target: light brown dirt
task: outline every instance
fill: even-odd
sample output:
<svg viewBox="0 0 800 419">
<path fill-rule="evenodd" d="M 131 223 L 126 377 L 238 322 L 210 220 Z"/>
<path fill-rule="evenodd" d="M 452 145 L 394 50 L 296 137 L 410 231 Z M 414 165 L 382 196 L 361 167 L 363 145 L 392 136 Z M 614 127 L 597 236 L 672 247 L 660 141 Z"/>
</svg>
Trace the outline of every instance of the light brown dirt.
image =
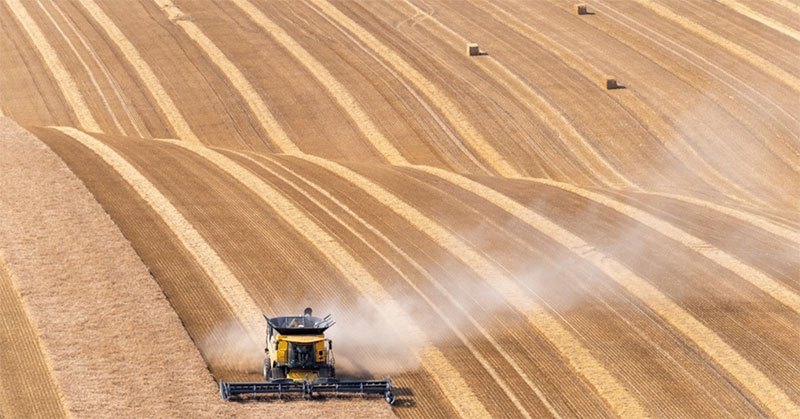
<svg viewBox="0 0 800 419">
<path fill-rule="evenodd" d="M 346 2 L 321 0 L 285 2 L 156 0 L 121 2 L 43 0 L 0 4 L 0 102 L 1 111 L 39 138 L 6 124 L 0 162 L 4 162 L 0 237 L 13 285 L 0 294 L 14 320 L 0 337 L 29 348 L 37 367 L 26 394 L 40 387 L 47 398 L 33 408 L 55 409 L 54 388 L 62 388 L 64 406 L 77 416 L 238 416 L 263 415 L 453 417 L 492 416 L 695 416 L 800 416 L 800 313 L 800 230 L 800 103 L 797 99 L 798 63 L 790 53 L 798 48 L 792 2 L 723 2 L 633 1 L 590 4 L 592 15 L 575 16 L 572 0 Z M 274 315 L 298 312 L 307 306 L 333 314 L 339 373 L 345 377 L 393 376 L 402 399 L 392 410 L 379 400 L 276 401 L 236 404 L 217 401 L 214 379 L 258 380 L 261 360 L 261 312 Z M 377 313 L 386 307 L 418 331 L 414 339 Z M 603 74 L 614 74 L 626 87 L 608 91 L 597 84 Z M 464 42 L 477 42 L 489 55 L 465 56 Z M 47 128 L 53 124 L 76 128 L 94 125 L 95 133 Z M 189 149 L 154 136 L 210 146 Z M 0 410 L 11 406 L 2 390 Z M 22 349 L 0 353 L 18 359 Z"/>
<path fill-rule="evenodd" d="M 3 205 L 2 243 L 8 270 L 13 272 L 42 336 L 43 345 L 51 355 L 54 375 L 62 387 L 71 414 L 84 417 L 131 416 L 175 416 L 264 415 L 272 409 L 284 410 L 279 404 L 231 404 L 218 401 L 215 384 L 180 321 L 144 265 L 114 224 L 83 185 L 47 147 L 8 119 L 3 119 L 2 131 Z M 324 415 L 331 410 L 338 412 L 354 403 L 333 400 L 319 403 L 300 402 L 293 407 L 300 414 Z M 361 414 L 371 416 L 387 410 L 380 404 L 355 402 Z"/>
</svg>

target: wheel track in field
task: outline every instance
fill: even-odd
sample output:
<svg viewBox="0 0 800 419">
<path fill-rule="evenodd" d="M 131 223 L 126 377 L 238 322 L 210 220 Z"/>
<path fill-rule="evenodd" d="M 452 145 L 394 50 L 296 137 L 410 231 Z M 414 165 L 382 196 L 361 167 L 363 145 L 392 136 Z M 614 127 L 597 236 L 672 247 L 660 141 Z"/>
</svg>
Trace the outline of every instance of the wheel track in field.
<svg viewBox="0 0 800 419">
<path fill-rule="evenodd" d="M 64 398 L 58 383 L 53 375 L 52 369 L 34 324 L 27 309 L 24 299 L 15 288 L 14 280 L 3 260 L 2 252 L 0 252 L 0 318 L 4 319 L 0 325 L 0 417 L 40 417 L 63 418 L 69 417 L 68 410 L 63 402 Z"/>
<path fill-rule="evenodd" d="M 117 133 L 121 135 L 129 135 L 122 126 L 116 114 L 112 108 L 108 98 L 98 82 L 98 79 L 86 61 L 81 55 L 75 45 L 47 8 L 44 5 L 41 0 L 37 0 L 36 3 L 51 25 L 76 58 L 82 69 L 86 74 L 94 91 L 99 98 L 102 104 L 102 108 L 110 118 L 113 125 L 117 129 Z M 91 53 L 94 53 L 87 45 L 85 41 L 66 18 L 60 9 L 56 9 L 68 24 L 68 26 L 84 47 Z M 107 126 L 106 121 L 99 121 L 102 125 Z M 139 131 L 139 136 L 143 137 Z M 93 56 L 96 62 L 96 56 Z M 89 95 L 90 100 L 92 95 Z"/>
<path fill-rule="evenodd" d="M 135 110 L 131 110 L 131 104 L 130 100 L 123 92 L 120 86 L 111 74 L 109 70 L 91 46 L 88 41 L 68 17 L 63 10 L 55 0 L 49 0 L 49 4 L 58 14 L 67 25 L 75 37 L 77 37 L 81 45 L 90 55 L 95 65 L 99 68 L 107 82 L 110 86 L 130 124 L 139 138 L 151 138 L 151 135 L 143 133 L 142 129 L 147 130 L 142 121 L 135 114 Z M 112 111 L 107 102 L 103 93 L 98 87 L 98 93 L 103 95 L 103 100 L 112 116 L 119 129 L 126 135 L 124 129 L 120 127 L 116 116 Z M 37 0 L 41 8 L 45 10 L 42 0 Z M 73 48 L 74 53 L 78 55 L 77 51 Z M 51 19 L 56 27 L 55 21 Z M 85 67 L 89 73 L 88 66 Z"/>
<path fill-rule="evenodd" d="M 73 77 L 66 69 L 64 65 L 40 28 L 33 19 L 20 0 L 9 0 L 6 4 L 18 21 L 41 56 L 52 75 L 64 98 L 72 109 L 80 126 L 89 131 L 100 132 L 101 129 L 91 112 Z"/>
<path fill-rule="evenodd" d="M 800 42 L 800 32 L 793 29 L 773 19 L 763 15 L 751 9 L 745 5 L 739 2 L 731 0 L 719 0 L 720 3 L 745 16 L 760 23 L 786 35 Z"/>
</svg>

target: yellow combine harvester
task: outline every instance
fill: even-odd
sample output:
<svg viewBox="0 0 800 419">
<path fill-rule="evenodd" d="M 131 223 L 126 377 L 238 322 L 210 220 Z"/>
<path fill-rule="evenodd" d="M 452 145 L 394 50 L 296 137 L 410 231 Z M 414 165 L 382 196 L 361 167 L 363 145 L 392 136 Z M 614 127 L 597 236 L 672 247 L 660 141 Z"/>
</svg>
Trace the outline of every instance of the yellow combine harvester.
<svg viewBox="0 0 800 419">
<path fill-rule="evenodd" d="M 335 373 L 335 366 L 332 341 L 325 338 L 324 332 L 335 324 L 330 315 L 323 318 L 313 317 L 311 308 L 307 308 L 302 316 L 291 316 L 270 318 L 263 316 L 267 322 L 266 355 L 263 368 L 264 382 L 236 383 L 220 381 L 220 395 L 223 401 L 250 395 L 255 396 L 263 394 L 301 394 L 305 397 L 311 397 L 315 394 L 381 394 L 389 404 L 393 404 L 395 400 L 390 379 L 382 380 L 337 380 Z"/>
</svg>

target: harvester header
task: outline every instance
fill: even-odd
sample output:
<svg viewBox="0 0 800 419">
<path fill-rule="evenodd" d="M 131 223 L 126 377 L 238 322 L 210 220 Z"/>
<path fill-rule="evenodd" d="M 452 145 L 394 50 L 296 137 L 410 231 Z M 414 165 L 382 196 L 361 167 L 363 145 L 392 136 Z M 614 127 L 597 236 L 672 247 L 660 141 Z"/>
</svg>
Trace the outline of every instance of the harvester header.
<svg viewBox="0 0 800 419">
<path fill-rule="evenodd" d="M 332 341 L 325 338 L 324 332 L 335 324 L 330 314 L 322 318 L 312 316 L 312 308 L 306 308 L 302 316 L 264 317 L 267 322 L 265 357 L 263 368 L 264 382 L 231 383 L 220 380 L 220 395 L 223 400 L 267 394 L 300 394 L 304 397 L 311 397 L 315 394 L 381 394 L 391 405 L 395 401 L 391 379 L 379 380 L 339 380 L 336 376 Z"/>
</svg>

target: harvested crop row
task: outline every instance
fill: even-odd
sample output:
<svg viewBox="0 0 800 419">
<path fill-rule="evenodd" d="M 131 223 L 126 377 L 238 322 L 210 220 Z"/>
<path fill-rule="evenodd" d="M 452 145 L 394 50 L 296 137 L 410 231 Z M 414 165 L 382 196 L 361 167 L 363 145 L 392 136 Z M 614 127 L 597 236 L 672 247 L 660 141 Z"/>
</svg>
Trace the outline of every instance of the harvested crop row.
<svg viewBox="0 0 800 419">
<path fill-rule="evenodd" d="M 570 363 L 576 371 L 584 376 L 612 406 L 619 413 L 643 413 L 643 409 L 624 387 L 599 364 L 578 340 L 567 330 L 538 302 L 528 296 L 526 292 L 482 256 L 462 241 L 414 208 L 366 178 L 338 164 L 306 155 L 302 159 L 313 163 L 343 177 L 381 202 L 416 228 L 444 247 L 476 273 L 482 277 L 516 309 L 525 315 L 532 328 L 542 332 Z"/>
<path fill-rule="evenodd" d="M 186 19 L 182 11 L 173 4 L 171 0 L 155 0 L 158 5 L 166 12 L 170 19 L 183 29 L 209 57 L 212 61 L 229 80 L 239 94 L 243 98 L 271 141 L 275 144 L 280 152 L 287 153 L 297 153 L 301 152 L 288 136 L 261 97 L 250 83 L 239 70 L 211 40 L 206 36 L 196 24 Z"/>
<path fill-rule="evenodd" d="M 682 17 L 666 7 L 650 0 L 634 0 L 639 4 L 651 10 L 664 18 L 674 22 L 680 25 L 686 29 L 712 42 L 774 77 L 796 91 L 800 92 L 800 79 L 749 50 L 725 38 L 689 19 Z"/>
<path fill-rule="evenodd" d="M 476 61 L 477 67 L 483 70 L 487 76 L 495 78 L 508 92 L 512 96 L 520 99 L 520 104 L 532 114 L 540 118 L 545 125 L 554 130 L 569 152 L 573 154 L 578 162 L 587 168 L 591 176 L 597 177 L 602 183 L 608 186 L 618 184 L 634 188 L 638 186 L 610 163 L 607 158 L 597 151 L 590 143 L 586 136 L 579 132 L 571 122 L 550 101 L 537 91 L 526 81 L 496 58 L 490 56 L 483 60 Z M 458 46 L 466 43 L 467 39 L 462 36 L 436 18 L 428 16 L 424 23 L 431 22 L 434 30 L 444 31 L 449 33 L 458 40 Z M 417 13 L 425 13 L 411 2 L 407 2 Z M 460 52 L 455 43 L 447 43 Z M 513 24 L 513 20 L 504 20 L 509 25 Z"/>
<path fill-rule="evenodd" d="M 512 166 L 508 159 L 499 154 L 493 146 L 487 142 L 469 120 L 444 93 L 401 57 L 364 29 L 329 3 L 313 1 L 314 5 L 335 21 L 342 25 L 377 53 L 401 74 L 409 80 L 437 106 L 472 149 L 476 151 L 481 158 L 501 175 L 519 175 L 519 171 Z"/>
<path fill-rule="evenodd" d="M 81 0 L 81 4 L 90 14 L 124 55 L 126 59 L 136 72 L 143 84 L 162 110 L 178 136 L 186 141 L 200 143 L 199 139 L 189 126 L 170 96 L 165 90 L 149 65 L 144 60 L 136 48 L 101 8 L 92 0 Z"/>
<path fill-rule="evenodd" d="M 707 354 L 716 363 L 723 367 L 728 375 L 736 378 L 737 382 L 773 412 L 787 414 L 799 408 L 782 390 L 761 371 L 756 368 L 708 327 L 704 325 L 693 316 L 645 280 L 618 262 L 619 258 L 613 259 L 573 234 L 545 218 L 529 210 L 520 204 L 501 194 L 465 178 L 444 172 L 426 168 L 419 168 L 449 181 L 486 199 L 505 209 L 532 227 L 547 234 L 595 265 L 668 322 Z"/>
<path fill-rule="evenodd" d="M 60 58 L 39 27 L 19 0 L 11 0 L 6 4 L 19 21 L 43 59 L 67 102 L 78 119 L 80 125 L 89 131 L 100 132 L 101 129 L 91 112 L 73 77 L 66 69 Z"/>
<path fill-rule="evenodd" d="M 563 189 L 615 210 L 629 217 L 669 238 L 678 242 L 737 275 L 774 298 L 800 315 L 800 296 L 779 282 L 761 272 L 743 263 L 728 253 L 700 239 L 681 229 L 646 212 L 604 195 L 564 183 L 546 180 L 534 180 L 534 181 Z"/>
<path fill-rule="evenodd" d="M 61 127 L 57 129 L 73 138 L 96 153 L 119 173 L 129 184 L 160 216 L 185 247 L 202 266 L 209 278 L 213 280 L 221 295 L 234 311 L 255 343 L 261 340 L 260 309 L 227 266 L 205 240 L 158 189 L 134 167 L 113 149 L 89 135 L 72 128 Z"/>
<path fill-rule="evenodd" d="M 266 160 L 298 179 L 302 186 L 292 182 L 276 171 L 250 157 L 239 153 L 239 155 L 256 164 L 272 176 L 277 177 L 289 184 L 298 191 L 302 191 L 304 186 L 310 188 L 329 199 L 335 206 L 368 230 L 395 254 L 401 257 L 442 294 L 450 303 L 467 317 L 472 326 L 479 330 L 481 334 L 502 356 L 511 368 L 527 385 L 537 396 L 546 409 L 538 414 L 548 413 L 554 416 L 558 415 L 536 384 L 532 382 L 523 369 L 514 361 L 510 355 L 467 310 L 453 295 L 426 270 L 402 249 L 368 221 L 362 218 L 341 201 L 319 186 L 279 161 L 262 155 L 261 158 Z M 436 307 L 441 304 L 433 301 L 403 273 L 401 269 L 386 256 L 370 244 L 368 239 L 350 227 L 350 232 L 363 242 L 369 245 L 370 249 L 381 256 L 384 262 L 391 267 L 402 276 L 404 280 L 412 286 L 418 295 L 434 309 L 441 319 L 474 355 L 495 381 L 520 410 L 523 414 L 527 414 L 505 382 L 483 356 L 450 320 L 454 313 L 446 314 Z M 347 223 L 330 212 L 328 213 L 342 225 Z M 318 201 L 314 201 L 315 205 L 322 208 L 323 204 Z"/>
<path fill-rule="evenodd" d="M 66 410 L 62 402 L 63 397 L 48 363 L 35 327 L 27 314 L 24 301 L 16 290 L 11 276 L 7 270 L 0 254 L 0 318 L 4 319 L 0 325 L 0 417 L 50 417 L 55 418 L 66 417 Z"/>
<path fill-rule="evenodd" d="M 276 190 L 253 174 L 225 156 L 207 148 L 199 146 L 191 146 L 178 141 L 171 142 L 202 156 L 235 178 L 268 204 L 290 225 L 301 234 L 326 257 L 359 292 L 371 300 L 378 310 L 390 319 L 394 319 L 395 324 L 411 342 L 424 342 L 423 347 L 417 355 L 421 363 L 438 382 L 455 409 L 465 418 L 489 415 L 447 359 L 435 348 L 428 343 L 424 333 L 401 307 L 349 252 L 325 231 Z"/>
<path fill-rule="evenodd" d="M 324 66 L 282 29 L 272 21 L 262 12 L 247 0 L 238 0 L 234 3 L 241 9 L 256 23 L 268 33 L 305 67 L 328 91 L 342 108 L 347 111 L 353 121 L 368 141 L 390 164 L 401 164 L 407 162 L 397 148 L 385 137 L 381 131 L 372 121 L 362 107 L 349 92 Z"/>
</svg>

